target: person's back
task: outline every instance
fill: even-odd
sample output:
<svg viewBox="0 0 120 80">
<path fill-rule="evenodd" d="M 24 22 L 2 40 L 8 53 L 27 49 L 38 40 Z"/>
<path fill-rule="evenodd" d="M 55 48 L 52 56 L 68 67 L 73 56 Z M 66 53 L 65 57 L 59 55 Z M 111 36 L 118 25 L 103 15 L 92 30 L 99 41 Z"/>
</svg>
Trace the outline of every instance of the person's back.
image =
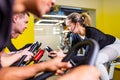
<svg viewBox="0 0 120 80">
<path fill-rule="evenodd" d="M 107 34 L 106 34 L 99 30 L 94 27 L 85 26 L 87 27 L 85 27 L 86 29 L 86 37 L 89 38 L 95 39 L 99 44 L 100 45 L 100 49 L 104 48 L 106 46 L 115 42 L 116 38 L 114 36 Z M 98 37 L 98 35 L 99 35 L 99 36 Z"/>
</svg>

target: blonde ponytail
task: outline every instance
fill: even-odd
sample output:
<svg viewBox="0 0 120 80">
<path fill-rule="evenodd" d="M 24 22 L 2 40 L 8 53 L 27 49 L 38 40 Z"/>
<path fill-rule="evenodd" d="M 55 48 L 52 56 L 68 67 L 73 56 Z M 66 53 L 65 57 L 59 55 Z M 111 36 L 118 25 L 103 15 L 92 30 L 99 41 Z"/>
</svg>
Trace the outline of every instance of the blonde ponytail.
<svg viewBox="0 0 120 80">
<path fill-rule="evenodd" d="M 83 17 L 84 17 L 84 21 L 83 24 L 87 26 L 91 26 L 91 17 L 85 12 L 80 15 Z"/>
</svg>

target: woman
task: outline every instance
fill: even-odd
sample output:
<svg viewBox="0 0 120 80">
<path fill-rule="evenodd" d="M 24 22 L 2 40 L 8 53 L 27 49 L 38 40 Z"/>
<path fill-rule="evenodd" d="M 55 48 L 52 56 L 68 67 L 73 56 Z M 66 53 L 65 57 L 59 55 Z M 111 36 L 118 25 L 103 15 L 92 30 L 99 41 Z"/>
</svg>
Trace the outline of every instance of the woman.
<svg viewBox="0 0 120 80">
<path fill-rule="evenodd" d="M 89 25 L 85 23 L 89 23 L 85 21 L 88 20 L 89 17 L 90 16 L 86 14 L 72 13 L 69 15 L 68 16 L 66 20 L 66 24 L 69 30 L 70 31 L 74 34 L 77 33 L 81 36 L 82 36 L 83 39 L 87 38 L 91 38 L 95 40 L 99 43 L 100 47 L 100 49 L 98 57 L 96 62 L 96 66 L 97 66 L 101 73 L 101 79 L 104 80 L 109 80 L 109 77 L 106 69 L 104 65 L 105 62 L 106 64 L 106 62 L 116 59 L 119 55 L 120 57 L 120 50 L 119 52 L 120 46 L 120 40 L 117 38 L 111 35 L 106 34 L 97 29 L 93 27 L 87 26 Z"/>
<path fill-rule="evenodd" d="M 105 66 L 103 65 L 106 63 L 117 58 L 119 55 L 120 57 L 120 50 L 119 52 L 120 46 L 120 40 L 117 38 L 111 35 L 106 34 L 95 28 L 90 26 L 90 24 L 89 24 L 91 20 L 89 15 L 85 13 L 81 14 L 77 13 L 72 13 L 69 15 L 68 16 L 66 20 L 66 24 L 68 28 L 69 31 L 73 33 L 73 35 L 76 34 L 80 35 L 78 36 L 82 38 L 82 40 L 85 40 L 89 38 L 96 40 L 99 44 L 100 45 L 100 49 L 98 57 L 96 63 L 97 68 L 98 68 L 101 73 L 101 79 L 104 80 L 109 80 L 108 72 L 107 71 Z M 87 53 L 86 56 L 76 56 L 72 57 L 72 59 L 76 64 L 81 65 L 79 64 L 84 64 L 84 60 L 86 59 Z M 60 50 L 59 53 L 54 51 L 55 52 L 51 52 L 48 54 L 52 56 L 52 54 L 55 58 L 55 56 L 59 56 L 63 55 L 61 56 L 65 55 L 61 53 L 63 52 L 59 49 Z M 72 42 L 75 42 L 71 45 L 73 46 L 78 42 L 82 41 L 80 40 L 75 40 Z"/>
</svg>

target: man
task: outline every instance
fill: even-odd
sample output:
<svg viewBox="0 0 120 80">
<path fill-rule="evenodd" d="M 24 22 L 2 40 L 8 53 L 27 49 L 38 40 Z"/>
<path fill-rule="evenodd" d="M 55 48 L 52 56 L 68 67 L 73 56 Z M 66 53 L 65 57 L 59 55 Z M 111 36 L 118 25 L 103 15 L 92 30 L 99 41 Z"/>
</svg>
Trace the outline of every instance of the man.
<svg viewBox="0 0 120 80">
<path fill-rule="evenodd" d="M 100 76 L 100 73 L 97 72 L 99 71 L 92 66 L 85 65 L 83 66 L 84 65 L 81 66 L 76 68 L 72 70 L 65 75 L 64 75 L 57 80 L 99 80 L 99 77 L 97 76 Z"/>
<path fill-rule="evenodd" d="M 13 15 L 12 22 L 11 37 L 12 38 L 16 39 L 19 35 L 23 33 L 25 29 L 27 29 L 28 18 L 29 16 L 28 12 L 21 12 L 23 13 L 18 13 Z M 1 59 L 1 63 L 2 67 L 8 67 L 18 60 L 24 55 L 27 55 L 27 58 L 24 60 L 27 61 L 30 59 L 32 59 L 30 58 L 34 55 L 32 54 L 34 53 L 28 52 L 28 49 L 24 49 L 24 50 L 17 51 L 8 53 L 7 54 L 5 53 L 2 54 Z M 10 45 L 9 47 L 11 47 Z"/>
<path fill-rule="evenodd" d="M 64 68 L 68 68 L 72 67 L 70 65 L 66 63 L 62 63 L 60 62 L 62 58 L 58 57 L 60 58 L 56 58 L 47 62 L 39 63 L 40 64 L 36 64 L 29 66 L 21 67 L 17 68 L 19 67 L 2 68 L 0 72 L 0 80 L 23 80 L 33 76 L 34 75 L 40 71 L 56 71 L 56 69 L 59 73 L 59 69 L 63 67 Z M 24 10 L 29 10 L 31 12 L 35 14 L 39 17 L 41 17 L 41 16 L 49 11 L 51 7 L 55 2 L 55 0 L 15 0 L 14 3 L 13 7 L 13 11 L 16 13 L 26 11 Z M 98 79 L 99 75 L 95 76 L 96 73 L 98 73 L 98 71 L 96 71 L 96 68 L 92 68 L 95 69 L 95 74 L 90 74 L 85 76 L 87 77 L 92 75 L 96 78 L 97 77 Z M 82 72 L 87 72 L 86 68 L 84 68 L 85 71 Z M 89 69 L 91 69 L 90 65 L 88 68 Z M 77 80 L 77 77 L 75 77 L 75 80 Z M 50 67 L 47 66 L 49 65 Z M 74 75 L 74 72 L 73 73 Z"/>
<path fill-rule="evenodd" d="M 43 17 L 41 16 L 43 15 L 50 11 L 50 8 L 54 5 L 56 0 L 15 0 L 13 4 L 13 12 L 15 13 L 22 12 L 26 10 L 27 10 L 36 15 L 39 17 Z"/>
<path fill-rule="evenodd" d="M 11 38 L 15 39 L 20 35 L 26 30 L 28 26 L 27 27 L 28 19 L 29 15 L 30 16 L 28 12 L 21 12 L 23 13 L 14 14 L 12 18 L 12 25 L 11 34 Z M 32 43 L 28 44 L 27 44 L 23 47 L 19 49 L 16 48 L 13 44 L 11 40 L 10 40 L 7 46 L 7 47 L 9 50 L 10 51 L 16 51 L 24 49 L 30 46 Z"/>
<path fill-rule="evenodd" d="M 57 59 L 53 59 L 53 60 L 41 63 L 32 65 L 31 66 L 19 67 L 14 67 L 2 68 L 0 71 L 0 76 L 1 74 L 0 79 L 1 80 L 9 80 L 7 79 L 12 80 L 17 80 L 15 79 L 19 80 L 18 79 L 22 80 L 32 77 L 38 73 L 42 71 L 54 71 L 58 70 L 59 73 L 61 67 L 62 68 L 70 68 L 71 66 L 70 64 L 63 62 L 61 62 L 61 59 L 63 58 L 55 58 Z M 6 27 L 4 27 L 9 29 L 4 29 L 3 25 L 2 27 L 1 25 L 1 29 L 3 28 L 5 32 L 8 32 L 6 33 L 3 34 L 5 35 L 7 36 L 5 38 L 1 36 L 0 37 L 1 37 L 0 41 L 1 43 L 2 39 L 4 39 L 6 40 L 2 42 L 6 42 L 5 41 L 7 42 L 10 38 L 9 37 L 10 35 L 9 30 L 11 29 L 10 26 L 11 25 L 6 25 Z M 37 1 L 38 2 L 44 4 L 44 1 L 44 0 L 38 0 L 38 1 L 36 0 L 35 2 Z M 0 48 L 1 48 L 1 51 L 4 47 L 5 45 L 6 47 L 6 44 L 2 44 Z M 48 1 L 52 1 L 50 0 L 49 0 L 45 1 L 45 4 L 46 5 L 41 5 L 43 6 L 47 6 L 46 2 L 48 3 L 50 2 Z M 42 14 L 46 13 L 46 8 L 44 12 L 44 10 L 41 11 L 41 15 L 44 15 Z M 32 3 L 29 4 L 31 4 L 35 5 L 36 3 L 33 3 L 35 1 L 33 0 Z M 0 29 L 0 35 L 3 35 L 2 31 Z M 3 51 L 0 52 L 0 57 L 2 53 L 3 55 Z M 50 8 L 52 5 L 48 7 L 47 8 L 47 9 L 51 9 Z M 26 10 L 27 10 L 30 8 L 26 9 L 24 11 L 22 11 L 20 12 L 24 12 Z M 30 53 L 27 49 L 26 53 Z M 0 0 L 0 3 L 5 2 L 3 1 L 2 1 Z M 25 0 L 20 0 L 20 2 L 23 1 L 27 1 Z M 25 4 L 27 3 L 22 3 L 23 6 L 24 4 L 27 5 Z M 8 16 L 9 18 L 10 21 L 10 15 Z M 11 6 L 9 5 L 11 4 L 7 5 L 5 6 Z M 2 6 L 2 4 L 0 9 L 4 7 L 1 7 Z M 8 2 L 10 0 L 5 1 Z M 31 6 L 31 5 L 27 6 L 29 7 Z M 26 6 L 25 6 L 25 8 L 28 7 Z M 9 13 L 11 13 L 10 11 Z M 3 23 L 1 22 L 0 22 L 0 23 Z M 27 4 L 28 5 L 28 2 Z M 3 20 L 0 20 L 1 21 Z M 50 66 L 52 67 L 49 67 Z"/>
</svg>

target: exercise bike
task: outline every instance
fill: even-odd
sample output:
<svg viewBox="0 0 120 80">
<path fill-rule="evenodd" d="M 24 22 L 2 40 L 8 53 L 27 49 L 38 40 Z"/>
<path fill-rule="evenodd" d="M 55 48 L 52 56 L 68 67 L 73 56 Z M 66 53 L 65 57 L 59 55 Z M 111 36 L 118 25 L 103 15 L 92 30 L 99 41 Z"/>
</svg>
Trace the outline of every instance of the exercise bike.
<svg viewBox="0 0 120 80">
<path fill-rule="evenodd" d="M 98 44 L 95 40 L 91 39 L 88 39 L 88 40 L 81 42 L 77 43 L 68 53 L 64 59 L 63 58 L 62 62 L 66 62 L 70 61 L 71 57 L 72 58 L 76 51 L 77 51 L 84 46 L 88 45 L 89 47 L 88 51 L 87 52 L 88 56 L 87 54 L 86 59 L 84 62 L 84 64 L 87 64 L 93 66 L 95 65 L 95 63 L 98 53 L 99 49 L 99 45 Z M 44 74 L 39 75 L 32 79 L 27 79 L 30 80 L 45 80 L 50 77 L 54 75 L 55 73 L 56 72 L 51 72 L 47 71 L 47 72 L 42 73 Z"/>
</svg>

